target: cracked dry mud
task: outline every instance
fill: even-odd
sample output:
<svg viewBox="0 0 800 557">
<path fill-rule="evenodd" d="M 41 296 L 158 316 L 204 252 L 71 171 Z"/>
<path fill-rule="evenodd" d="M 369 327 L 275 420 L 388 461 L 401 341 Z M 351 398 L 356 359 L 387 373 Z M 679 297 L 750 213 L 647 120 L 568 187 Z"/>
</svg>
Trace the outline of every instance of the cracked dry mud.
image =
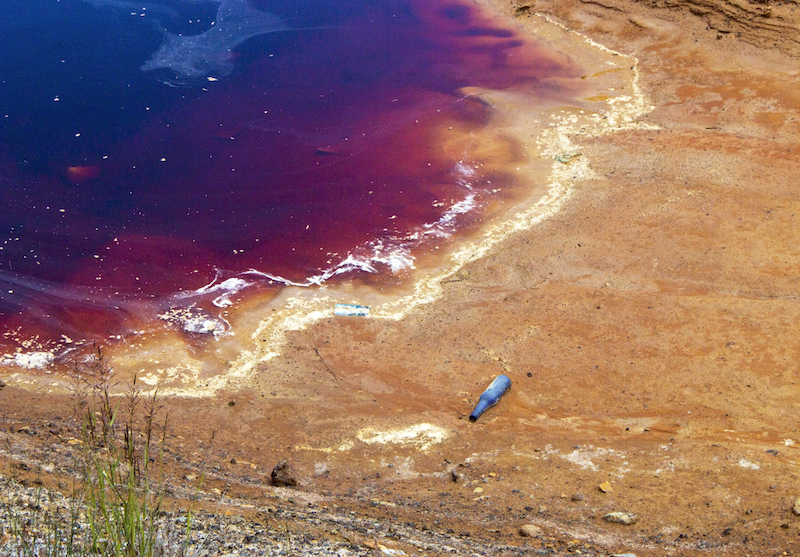
<svg viewBox="0 0 800 557">
<path fill-rule="evenodd" d="M 306 540 L 305 552 L 324 542 L 359 555 L 398 549 L 409 555 L 555 553 L 663 555 L 791 555 L 800 551 L 800 517 L 791 512 L 798 495 L 800 264 L 797 245 L 800 228 L 800 5 L 795 1 L 573 1 L 495 2 L 490 8 L 520 27 L 533 26 L 541 14 L 610 48 L 638 58 L 639 84 L 654 109 L 639 118 L 645 126 L 601 136 L 570 138 L 591 164 L 592 176 L 580 181 L 559 213 L 527 231 L 517 233 L 443 283 L 443 296 L 396 321 L 355 318 L 322 320 L 289 336 L 280 356 L 260 365 L 253 386 L 204 399 L 169 399 L 173 438 L 166 458 L 175 471 L 171 489 L 178 507 L 197 491 L 197 474 L 206 475 L 197 506 L 242 516 L 252 529 L 284 534 L 285 539 Z M 70 397 L 19 389 L 11 381 L 0 391 L 2 475 L 55 488 L 69 469 L 69 439 L 75 436 Z M 481 391 L 498 372 L 508 374 L 514 385 L 500 403 L 474 424 L 466 419 Z M 271 468 L 287 459 L 298 479 L 294 488 L 271 486 Z M 226 551 L 257 552 L 258 533 L 247 542 L 238 537 Z M 608 513 L 635 513 L 635 524 L 603 520 Z M 522 538 L 518 529 L 528 523 L 539 527 L 542 534 Z"/>
</svg>

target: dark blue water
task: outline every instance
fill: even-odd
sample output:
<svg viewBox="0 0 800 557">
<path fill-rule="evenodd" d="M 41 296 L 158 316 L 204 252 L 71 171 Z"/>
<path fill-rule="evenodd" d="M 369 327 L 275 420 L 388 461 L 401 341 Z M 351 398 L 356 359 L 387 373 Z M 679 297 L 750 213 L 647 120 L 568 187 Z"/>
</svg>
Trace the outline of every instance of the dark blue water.
<svg viewBox="0 0 800 557">
<path fill-rule="evenodd" d="M 398 277 L 413 263 L 415 254 L 475 223 L 488 182 L 500 185 L 505 177 L 470 174 L 468 163 L 444 151 L 439 141 L 443 128 L 480 129 L 490 119 L 489 108 L 464 101 L 458 89 L 467 86 L 501 89 L 569 71 L 465 4 L 435 0 L 345 0 L 330 2 L 225 0 L 221 2 L 164 0 L 141 4 L 124 0 L 29 0 L 18 4 L 2 0 L 0 75 L 0 318 L 7 348 L 36 335 L 44 345 L 64 335 L 81 341 L 128 333 L 176 302 L 176 293 L 196 293 L 180 300 L 215 307 L 195 290 L 236 276 L 244 284 L 311 284 L 360 276 Z"/>
</svg>

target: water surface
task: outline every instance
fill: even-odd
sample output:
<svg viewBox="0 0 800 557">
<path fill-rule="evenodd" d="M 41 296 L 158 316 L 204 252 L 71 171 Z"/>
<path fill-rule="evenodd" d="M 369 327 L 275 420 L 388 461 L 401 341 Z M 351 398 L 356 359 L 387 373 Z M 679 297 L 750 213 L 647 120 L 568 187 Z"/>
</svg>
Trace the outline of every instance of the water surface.
<svg viewBox="0 0 800 557">
<path fill-rule="evenodd" d="M 562 59 L 545 53 L 466 4 L 436 0 L 344 0 L 334 3 L 228 0 L 219 2 L 166 0 L 143 4 L 124 0 L 30 1 L 14 7 L 19 12 L 0 23 L 5 45 L 0 50 L 0 316 L 5 350 L 50 347 L 62 342 L 98 340 L 165 325 L 157 316 L 176 308 L 196 307 L 212 318 L 247 291 L 290 284 L 313 285 L 365 275 L 394 282 L 414 265 L 419 255 L 473 227 L 496 192 L 515 186 L 509 176 L 482 170 L 470 151 L 470 134 L 488 125 L 493 107 L 470 100 L 466 88 L 539 87 L 542 97 L 560 95 L 551 78 L 573 72 Z M 223 332 L 214 326 L 199 326 L 197 332 Z"/>
</svg>

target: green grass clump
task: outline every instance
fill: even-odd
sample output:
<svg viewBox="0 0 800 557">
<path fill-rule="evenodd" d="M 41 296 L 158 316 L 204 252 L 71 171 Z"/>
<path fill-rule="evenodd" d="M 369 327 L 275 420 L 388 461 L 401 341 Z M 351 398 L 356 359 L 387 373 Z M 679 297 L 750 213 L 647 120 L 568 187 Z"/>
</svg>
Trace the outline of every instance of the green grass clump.
<svg viewBox="0 0 800 557">
<path fill-rule="evenodd" d="M 77 382 L 75 407 L 82 434 L 82 442 L 75 458 L 79 474 L 72 493 L 68 512 L 26 512 L 23 517 L 17 509 L 10 509 L 10 539 L 0 551 L 0 556 L 5 554 L 35 557 L 73 556 L 126 557 L 150 557 L 185 554 L 191 531 L 191 514 L 187 517 L 185 531 L 175 539 L 174 532 L 165 531 L 162 508 L 166 493 L 164 479 L 164 451 L 167 435 L 168 413 L 157 423 L 161 409 L 156 392 L 152 396 L 144 397 L 134 381 L 122 396 L 114 396 L 113 369 L 99 348 L 89 362 L 74 366 Z"/>
<path fill-rule="evenodd" d="M 132 557 L 153 557 L 158 526 L 156 521 L 164 499 L 163 480 L 163 452 L 168 421 L 166 416 L 159 438 L 154 439 L 157 404 L 157 390 L 149 399 L 142 400 L 135 379 L 123 398 L 114 398 L 110 396 L 112 369 L 99 350 L 84 377 L 84 389 L 79 392 L 78 410 L 83 422 L 82 469 L 86 515 L 90 533 L 88 544 L 93 554 Z M 144 401 L 143 433 L 137 433 L 138 411 Z"/>
</svg>

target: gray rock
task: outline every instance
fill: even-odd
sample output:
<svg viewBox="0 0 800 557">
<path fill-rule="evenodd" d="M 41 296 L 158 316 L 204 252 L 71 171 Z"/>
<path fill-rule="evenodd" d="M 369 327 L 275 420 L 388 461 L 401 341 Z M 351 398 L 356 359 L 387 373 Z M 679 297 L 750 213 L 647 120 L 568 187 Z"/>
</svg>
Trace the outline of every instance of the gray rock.
<svg viewBox="0 0 800 557">
<path fill-rule="evenodd" d="M 792 511 L 795 515 L 800 515 L 800 497 L 798 497 L 795 501 Z"/>
<path fill-rule="evenodd" d="M 638 521 L 638 517 L 636 514 L 625 512 L 612 512 L 607 514 L 603 518 L 608 522 L 621 524 L 626 525 L 630 525 L 634 524 Z"/>
</svg>

